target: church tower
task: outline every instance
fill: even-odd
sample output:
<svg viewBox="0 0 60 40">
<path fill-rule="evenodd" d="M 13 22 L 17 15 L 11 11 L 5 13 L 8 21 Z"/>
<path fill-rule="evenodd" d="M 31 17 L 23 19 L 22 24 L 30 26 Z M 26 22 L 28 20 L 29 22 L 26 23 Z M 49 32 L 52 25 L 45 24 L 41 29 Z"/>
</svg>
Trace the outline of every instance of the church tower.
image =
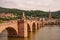
<svg viewBox="0 0 60 40">
<path fill-rule="evenodd" d="M 52 18 L 52 14 L 51 13 L 49 9 L 49 11 L 48 18 Z"/>
</svg>

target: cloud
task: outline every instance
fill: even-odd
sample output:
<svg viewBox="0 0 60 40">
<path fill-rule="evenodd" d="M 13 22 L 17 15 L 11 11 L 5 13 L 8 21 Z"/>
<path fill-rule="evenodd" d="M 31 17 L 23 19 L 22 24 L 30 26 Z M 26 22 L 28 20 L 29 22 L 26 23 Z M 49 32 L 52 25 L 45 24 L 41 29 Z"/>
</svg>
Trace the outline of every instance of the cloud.
<svg viewBox="0 0 60 40">
<path fill-rule="evenodd" d="M 59 3 L 60 5 L 60 0 L 0 0 L 0 7 L 13 8 L 23 9 L 26 10 L 44 10 L 48 11 L 50 8 L 52 12 L 53 11 L 60 10 L 60 6 Z"/>
</svg>

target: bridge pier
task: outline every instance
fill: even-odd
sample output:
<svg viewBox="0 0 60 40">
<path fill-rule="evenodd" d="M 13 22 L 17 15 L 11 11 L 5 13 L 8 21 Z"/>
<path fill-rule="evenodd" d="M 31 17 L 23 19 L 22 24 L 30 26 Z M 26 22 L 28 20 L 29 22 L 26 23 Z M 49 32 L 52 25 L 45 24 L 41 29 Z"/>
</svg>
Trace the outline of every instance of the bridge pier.
<svg viewBox="0 0 60 40">
<path fill-rule="evenodd" d="M 36 22 L 35 26 L 36 25 L 35 29 L 37 32 L 38 27 Z"/>
<path fill-rule="evenodd" d="M 19 21 L 18 24 L 18 36 L 21 37 L 27 37 L 28 36 L 27 33 L 27 25 L 25 21 Z"/>
<path fill-rule="evenodd" d="M 30 23 L 31 24 L 27 23 L 27 28 L 28 32 L 32 32 L 32 24 Z"/>
<path fill-rule="evenodd" d="M 37 29 L 41 28 L 40 27 L 40 23 L 37 24 Z"/>
<path fill-rule="evenodd" d="M 30 32 L 34 31 L 32 29 L 32 23 L 30 27 Z"/>
</svg>

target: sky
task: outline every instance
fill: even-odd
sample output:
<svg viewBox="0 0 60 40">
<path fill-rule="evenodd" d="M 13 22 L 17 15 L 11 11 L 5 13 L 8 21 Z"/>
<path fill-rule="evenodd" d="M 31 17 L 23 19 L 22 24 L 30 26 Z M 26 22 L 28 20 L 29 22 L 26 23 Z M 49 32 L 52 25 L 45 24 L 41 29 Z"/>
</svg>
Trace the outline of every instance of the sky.
<svg viewBox="0 0 60 40">
<path fill-rule="evenodd" d="M 49 11 L 49 10 L 54 11 L 60 10 L 60 0 L 0 0 L 0 7 L 11 8 L 15 8 L 25 10 L 38 10 Z"/>
</svg>

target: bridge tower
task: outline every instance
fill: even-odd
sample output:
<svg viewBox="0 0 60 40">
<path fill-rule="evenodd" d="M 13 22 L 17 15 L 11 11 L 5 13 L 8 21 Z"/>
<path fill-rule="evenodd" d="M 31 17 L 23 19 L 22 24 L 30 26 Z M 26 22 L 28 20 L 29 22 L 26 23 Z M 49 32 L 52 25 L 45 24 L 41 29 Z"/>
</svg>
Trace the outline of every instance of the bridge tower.
<svg viewBox="0 0 60 40">
<path fill-rule="evenodd" d="M 18 36 L 21 37 L 27 37 L 27 26 L 25 14 L 23 11 L 22 20 L 19 20 L 18 23 Z"/>
<path fill-rule="evenodd" d="M 51 18 L 52 18 L 52 15 L 49 9 L 49 13 L 48 17 Z"/>
</svg>

